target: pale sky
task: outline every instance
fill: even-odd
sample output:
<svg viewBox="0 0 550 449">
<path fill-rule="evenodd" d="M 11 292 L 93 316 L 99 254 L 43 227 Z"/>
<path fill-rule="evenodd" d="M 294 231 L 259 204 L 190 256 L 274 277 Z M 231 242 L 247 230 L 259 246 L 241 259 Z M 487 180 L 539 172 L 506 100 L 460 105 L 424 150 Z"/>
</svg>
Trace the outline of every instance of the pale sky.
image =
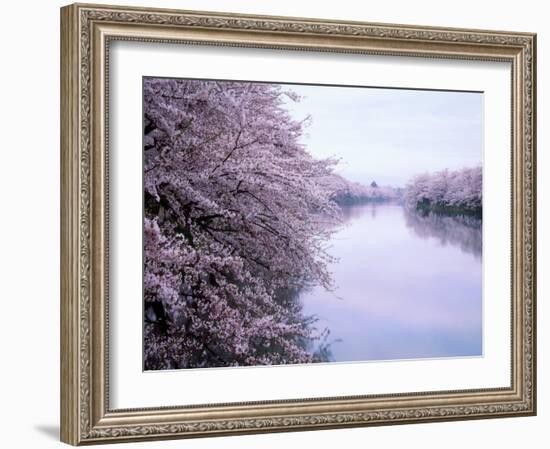
<svg viewBox="0 0 550 449">
<path fill-rule="evenodd" d="M 344 87 L 286 85 L 288 89 L 294 91 L 303 97 L 299 103 L 288 101 L 288 107 L 294 118 L 302 119 L 311 114 L 312 122 L 306 129 L 302 140 L 310 153 L 319 158 L 334 156 L 343 158 L 336 171 L 347 179 L 367 184 L 374 180 L 380 185 L 402 186 L 412 177 L 420 173 L 474 166 L 481 164 L 483 139 L 483 93 Z"/>
</svg>

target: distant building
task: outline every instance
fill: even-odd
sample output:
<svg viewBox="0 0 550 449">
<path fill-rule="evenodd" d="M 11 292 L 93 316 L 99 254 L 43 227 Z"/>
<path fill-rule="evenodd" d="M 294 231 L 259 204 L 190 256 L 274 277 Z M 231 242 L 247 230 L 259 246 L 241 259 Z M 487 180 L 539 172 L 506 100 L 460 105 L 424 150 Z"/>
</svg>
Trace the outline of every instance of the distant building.
<svg viewBox="0 0 550 449">
<path fill-rule="evenodd" d="M 376 188 L 378 187 L 377 183 L 375 181 L 371 181 L 373 182 L 370 184 L 371 187 Z"/>
</svg>

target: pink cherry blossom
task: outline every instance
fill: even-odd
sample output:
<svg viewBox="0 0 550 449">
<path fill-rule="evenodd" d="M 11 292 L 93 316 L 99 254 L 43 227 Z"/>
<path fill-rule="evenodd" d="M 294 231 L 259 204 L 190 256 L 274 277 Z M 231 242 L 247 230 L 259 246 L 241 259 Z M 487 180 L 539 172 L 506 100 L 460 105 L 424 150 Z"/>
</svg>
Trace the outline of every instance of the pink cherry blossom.
<svg viewBox="0 0 550 449">
<path fill-rule="evenodd" d="M 284 107 L 283 97 L 298 101 L 299 97 L 277 85 L 254 83 L 146 78 L 143 85 L 144 93 L 144 357 L 146 370 L 159 369 L 319 362 L 326 351 L 313 352 L 312 347 L 322 347 L 323 329 L 316 328 L 316 318 L 303 315 L 298 296 L 300 290 L 316 284 L 331 289 L 331 278 L 327 267 L 331 259 L 325 248 L 332 231 L 325 224 L 328 216 L 335 224 L 339 219 L 339 208 L 333 200 L 334 192 L 321 181 L 331 176 L 336 160 L 315 160 L 298 141 L 306 123 L 294 121 Z"/>
<path fill-rule="evenodd" d="M 406 206 L 412 209 L 419 209 L 444 211 L 456 211 L 474 214 L 481 214 L 482 208 L 482 167 L 475 167 L 453 171 L 445 170 L 435 173 L 418 175 L 405 187 L 404 198 Z"/>
</svg>

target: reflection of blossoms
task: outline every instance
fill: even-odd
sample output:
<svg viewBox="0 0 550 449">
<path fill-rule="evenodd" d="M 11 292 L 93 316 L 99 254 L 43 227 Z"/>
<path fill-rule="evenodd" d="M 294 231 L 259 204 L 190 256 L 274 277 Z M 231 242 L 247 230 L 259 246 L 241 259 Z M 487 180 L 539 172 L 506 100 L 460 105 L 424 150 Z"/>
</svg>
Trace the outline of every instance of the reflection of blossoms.
<svg viewBox="0 0 550 449">
<path fill-rule="evenodd" d="M 459 246 L 463 252 L 472 254 L 478 258 L 482 255 L 482 226 L 481 219 L 470 216 L 448 216 L 430 212 L 424 214 L 411 211 L 405 208 L 404 212 L 407 227 L 413 230 L 415 234 L 422 238 L 434 237 L 443 245 L 449 244 Z"/>
<path fill-rule="evenodd" d="M 293 120 L 283 108 L 283 96 L 296 98 L 276 85 L 229 82 L 159 79 L 145 79 L 144 84 L 144 189 L 145 207 L 144 230 L 144 291 L 145 305 L 144 356 L 146 369 L 297 363 L 320 360 L 308 351 L 312 341 L 322 337 L 315 329 L 314 320 L 303 315 L 295 293 L 300 287 L 315 284 L 330 286 L 325 243 L 331 232 L 314 217 L 338 217 L 338 210 L 327 190 L 319 186 L 319 179 L 330 175 L 334 161 L 313 159 L 298 142 L 304 124 Z"/>
<path fill-rule="evenodd" d="M 407 208 L 429 210 L 452 211 L 470 213 L 480 215 L 482 207 L 482 167 L 466 168 L 456 171 L 445 170 L 431 174 L 418 175 L 407 185 L 404 194 L 404 198 Z"/>
</svg>

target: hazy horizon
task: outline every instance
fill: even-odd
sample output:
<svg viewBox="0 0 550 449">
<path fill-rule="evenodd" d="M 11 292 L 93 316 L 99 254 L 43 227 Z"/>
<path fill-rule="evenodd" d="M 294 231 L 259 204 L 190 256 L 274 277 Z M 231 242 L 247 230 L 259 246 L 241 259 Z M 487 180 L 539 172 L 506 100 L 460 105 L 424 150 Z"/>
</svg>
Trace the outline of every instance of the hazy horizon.
<svg viewBox="0 0 550 449">
<path fill-rule="evenodd" d="M 300 121 L 311 115 L 311 122 L 301 139 L 311 154 L 318 158 L 335 157 L 342 158 L 336 169 L 337 173 L 352 181 L 368 184 L 374 180 L 380 185 L 404 186 L 411 178 L 420 173 L 441 171 L 446 168 L 453 170 L 481 165 L 482 161 L 483 133 L 482 125 L 483 93 L 395 89 L 364 87 L 285 85 L 284 89 L 292 90 L 303 98 L 300 102 L 285 101 L 292 116 Z"/>
</svg>

